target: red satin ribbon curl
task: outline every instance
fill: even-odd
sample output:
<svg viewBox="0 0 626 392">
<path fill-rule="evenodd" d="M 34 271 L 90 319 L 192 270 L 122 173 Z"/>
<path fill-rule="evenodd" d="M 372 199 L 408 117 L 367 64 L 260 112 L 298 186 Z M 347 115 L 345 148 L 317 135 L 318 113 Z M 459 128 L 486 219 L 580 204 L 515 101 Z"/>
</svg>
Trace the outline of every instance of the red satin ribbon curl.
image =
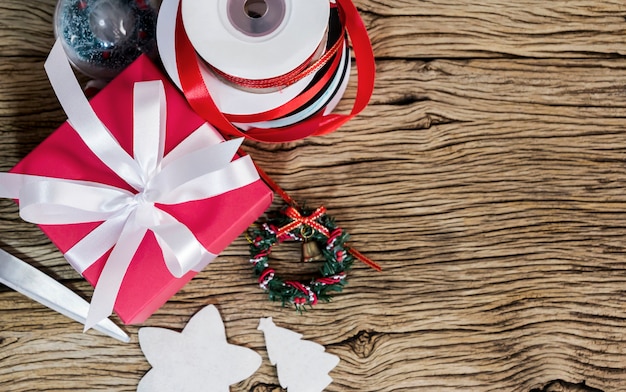
<svg viewBox="0 0 626 392">
<path fill-rule="evenodd" d="M 334 131 L 362 111 L 367 105 L 373 92 L 375 75 L 375 66 L 374 55 L 368 35 L 360 15 L 351 0 L 337 0 L 337 5 L 345 16 L 345 28 L 352 41 L 353 50 L 357 65 L 358 79 L 357 94 L 351 111 L 348 115 L 332 114 L 324 116 L 315 116 L 299 123 L 286 127 L 274 129 L 253 128 L 244 133 L 235 127 L 217 107 L 206 87 L 197 61 L 195 51 L 184 30 L 180 9 L 177 16 L 175 38 L 177 66 L 183 92 L 190 104 L 198 114 L 217 128 L 224 134 L 239 137 L 244 137 L 255 141 L 275 143 L 287 142 L 299 140 L 309 136 L 326 134 Z"/>
</svg>

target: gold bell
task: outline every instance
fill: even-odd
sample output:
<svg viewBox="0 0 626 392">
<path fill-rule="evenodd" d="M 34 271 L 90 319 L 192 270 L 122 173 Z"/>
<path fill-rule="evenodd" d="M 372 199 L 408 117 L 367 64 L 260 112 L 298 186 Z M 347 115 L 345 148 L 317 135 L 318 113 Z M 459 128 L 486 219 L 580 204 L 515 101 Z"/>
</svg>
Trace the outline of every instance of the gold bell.
<svg viewBox="0 0 626 392">
<path fill-rule="evenodd" d="M 304 241 L 302 245 L 302 261 L 305 262 L 322 261 L 325 259 L 320 250 L 318 245 L 316 241 Z"/>
</svg>

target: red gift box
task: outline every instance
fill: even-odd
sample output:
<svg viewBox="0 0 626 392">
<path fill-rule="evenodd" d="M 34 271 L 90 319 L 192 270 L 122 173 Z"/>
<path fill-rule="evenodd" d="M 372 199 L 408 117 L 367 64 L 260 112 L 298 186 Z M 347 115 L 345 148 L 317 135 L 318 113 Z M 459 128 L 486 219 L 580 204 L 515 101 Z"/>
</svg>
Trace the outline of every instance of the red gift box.
<svg viewBox="0 0 626 392">
<path fill-rule="evenodd" d="M 167 108 L 165 155 L 205 122 L 195 114 L 177 90 L 146 56 L 142 56 L 125 70 L 90 101 L 95 112 L 123 149 L 132 156 L 133 146 L 133 90 L 135 82 L 161 80 L 164 86 Z M 273 196 L 272 192 L 260 179 L 247 185 L 210 198 L 178 204 L 157 206 L 189 228 L 204 248 L 211 253 L 218 254 L 235 239 L 269 207 Z M 191 270 L 178 279 L 172 275 L 165 264 L 161 249 L 153 233 L 148 231 L 138 248 L 123 279 L 115 304 L 114 309 L 124 323 L 129 324 L 143 322 L 197 273 Z M 90 181 L 132 191 L 134 189 L 96 156 L 69 123 L 65 122 L 11 170 L 10 172 L 64 179 Z M 47 225 L 39 225 L 42 230 L 64 254 L 102 222 L 86 223 Z M 109 255 L 110 250 L 84 271 L 82 275 L 95 287 Z"/>
</svg>

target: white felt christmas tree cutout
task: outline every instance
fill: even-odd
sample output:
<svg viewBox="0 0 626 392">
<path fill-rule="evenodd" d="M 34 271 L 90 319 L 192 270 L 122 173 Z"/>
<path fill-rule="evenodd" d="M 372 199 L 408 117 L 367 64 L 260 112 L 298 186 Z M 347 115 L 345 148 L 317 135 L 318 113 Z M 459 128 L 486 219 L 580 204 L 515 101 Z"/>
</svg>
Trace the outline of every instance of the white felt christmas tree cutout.
<svg viewBox="0 0 626 392">
<path fill-rule="evenodd" d="M 287 388 L 288 392 L 322 392 L 333 380 L 328 374 L 339 362 L 339 357 L 325 352 L 324 346 L 302 339 L 302 335 L 285 328 L 277 327 L 271 318 L 261 318 L 258 329 L 264 332 L 268 355 L 271 363 L 277 366 L 278 378 L 282 388 Z"/>
<path fill-rule="evenodd" d="M 181 333 L 162 328 L 148 327 L 139 329 L 139 341 L 144 354 L 153 368 L 143 377 L 138 386 L 137 392 L 229 392 L 229 386 L 246 379 L 254 373 L 261 365 L 261 356 L 251 349 L 227 343 L 224 325 L 217 309 L 213 305 L 209 305 L 193 316 Z"/>
</svg>

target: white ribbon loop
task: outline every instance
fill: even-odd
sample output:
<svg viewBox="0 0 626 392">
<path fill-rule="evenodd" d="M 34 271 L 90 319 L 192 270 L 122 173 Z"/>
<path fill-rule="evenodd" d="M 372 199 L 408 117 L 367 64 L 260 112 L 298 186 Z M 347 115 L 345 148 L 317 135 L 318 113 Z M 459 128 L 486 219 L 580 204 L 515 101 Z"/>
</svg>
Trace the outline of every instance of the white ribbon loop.
<svg viewBox="0 0 626 392">
<path fill-rule="evenodd" d="M 223 193 L 218 187 L 224 184 L 213 183 L 212 189 L 195 187 L 197 191 L 208 191 L 213 193 L 206 196 L 192 194 L 190 188 L 187 193 L 183 190 L 184 195 L 173 196 L 172 192 L 199 178 L 209 174 L 223 172 L 225 176 L 232 170 L 231 165 L 227 165 L 235 154 L 244 139 L 235 139 L 230 141 L 206 147 L 185 155 L 163 167 L 151 180 L 150 185 L 151 190 L 158 190 L 159 194 L 153 193 L 149 197 L 160 204 L 174 204 L 196 199 L 201 199 Z"/>
<path fill-rule="evenodd" d="M 133 101 L 134 103 L 133 134 L 133 146 L 134 158 L 138 165 L 143 175 L 147 175 L 149 178 L 143 178 L 144 184 L 148 182 L 148 179 L 156 173 L 163 157 L 166 132 L 166 101 L 165 94 L 161 81 L 155 81 L 151 82 L 144 82 L 135 84 Z M 155 93 L 158 100 L 158 105 L 142 105 L 141 102 L 149 102 L 155 100 Z M 158 137 L 155 137 L 154 130 L 158 130 Z"/>
<path fill-rule="evenodd" d="M 104 221 L 114 215 L 122 208 L 130 203 L 133 199 L 133 194 L 125 190 L 93 183 L 89 184 L 81 184 L 74 182 L 69 182 L 59 179 L 40 180 L 28 182 L 21 188 L 19 197 L 20 203 L 20 216 L 26 221 L 42 224 L 67 224 Z"/>
<path fill-rule="evenodd" d="M 152 231 L 162 251 L 165 264 L 173 276 L 180 277 L 193 270 L 203 267 L 217 256 L 205 249 L 191 230 L 173 216 L 158 208 L 155 204 L 177 204 L 210 198 L 250 184 L 260 179 L 258 173 L 249 156 L 232 160 L 243 139 L 214 144 L 216 140 L 205 123 L 174 149 L 171 155 L 164 156 L 166 132 L 166 101 L 162 81 L 139 82 L 135 84 L 133 95 L 133 157 L 124 151 L 97 116 L 80 90 L 62 48 L 57 40 L 46 63 L 46 70 L 71 125 L 100 160 L 136 189 L 137 193 L 98 183 L 7 173 L 0 173 L 0 197 L 20 197 L 20 215 L 26 220 L 38 224 L 69 224 L 91 222 L 102 222 L 64 254 L 67 259 L 81 274 L 113 247 L 96 285 L 85 328 L 86 330 L 110 315 L 126 272 L 147 231 Z"/>
</svg>

